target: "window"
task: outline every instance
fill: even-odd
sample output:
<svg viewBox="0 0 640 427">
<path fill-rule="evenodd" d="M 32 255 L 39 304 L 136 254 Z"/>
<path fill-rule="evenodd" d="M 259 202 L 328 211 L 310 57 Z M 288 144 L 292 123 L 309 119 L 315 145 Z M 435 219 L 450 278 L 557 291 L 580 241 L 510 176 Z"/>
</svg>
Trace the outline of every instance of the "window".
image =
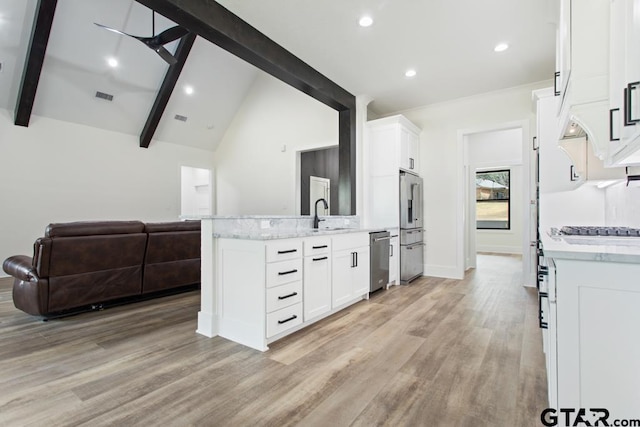
<svg viewBox="0 0 640 427">
<path fill-rule="evenodd" d="M 510 170 L 495 170 L 493 171 L 478 171 L 476 174 L 476 220 L 477 229 L 491 229 L 506 230 L 510 229 Z"/>
</svg>

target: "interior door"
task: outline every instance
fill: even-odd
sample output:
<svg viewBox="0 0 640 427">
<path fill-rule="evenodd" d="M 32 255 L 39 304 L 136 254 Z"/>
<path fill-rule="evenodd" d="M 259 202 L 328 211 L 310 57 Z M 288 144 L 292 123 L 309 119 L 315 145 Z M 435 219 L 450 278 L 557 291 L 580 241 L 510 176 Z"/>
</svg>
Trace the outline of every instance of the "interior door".
<svg viewBox="0 0 640 427">
<path fill-rule="evenodd" d="M 319 216 L 328 216 L 330 212 L 330 179 L 320 177 L 310 176 L 310 209 L 309 213 L 312 215 L 315 211 L 315 204 L 317 200 L 322 198 L 326 200 L 328 208 L 324 209 L 323 203 L 318 204 L 318 210 L 317 212 Z"/>
</svg>

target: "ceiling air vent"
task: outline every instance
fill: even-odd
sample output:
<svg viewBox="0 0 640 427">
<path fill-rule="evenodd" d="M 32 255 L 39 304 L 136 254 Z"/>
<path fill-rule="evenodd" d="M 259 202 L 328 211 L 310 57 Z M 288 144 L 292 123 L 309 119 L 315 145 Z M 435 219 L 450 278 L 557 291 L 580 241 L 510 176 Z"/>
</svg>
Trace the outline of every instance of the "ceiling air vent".
<svg viewBox="0 0 640 427">
<path fill-rule="evenodd" d="M 98 91 L 97 91 L 95 96 L 97 97 L 95 98 L 105 99 L 103 100 L 112 101 L 113 99 L 113 95 L 112 95 Z"/>
<path fill-rule="evenodd" d="M 174 118 L 179 121 L 186 122 L 187 120 L 187 116 L 180 115 L 176 114 Z"/>
</svg>

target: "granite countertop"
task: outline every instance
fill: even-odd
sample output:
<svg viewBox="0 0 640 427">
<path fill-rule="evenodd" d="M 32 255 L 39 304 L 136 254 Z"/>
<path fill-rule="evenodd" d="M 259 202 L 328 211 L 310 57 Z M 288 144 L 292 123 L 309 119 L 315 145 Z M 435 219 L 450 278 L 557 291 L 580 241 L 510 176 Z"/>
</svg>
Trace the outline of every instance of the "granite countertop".
<svg viewBox="0 0 640 427">
<path fill-rule="evenodd" d="M 593 261 L 608 262 L 635 263 L 640 263 L 640 238 L 636 237 L 608 237 L 566 236 L 560 237 L 556 236 L 552 236 L 545 232 L 541 236 L 542 243 L 545 256 L 556 259 L 563 259 Z"/>
<path fill-rule="evenodd" d="M 308 237 L 331 235 L 364 232 L 385 231 L 380 229 L 342 228 L 321 228 L 317 229 L 302 229 L 280 230 L 241 231 L 231 231 L 213 232 L 213 238 L 225 238 L 251 240 L 269 240 Z"/>
</svg>

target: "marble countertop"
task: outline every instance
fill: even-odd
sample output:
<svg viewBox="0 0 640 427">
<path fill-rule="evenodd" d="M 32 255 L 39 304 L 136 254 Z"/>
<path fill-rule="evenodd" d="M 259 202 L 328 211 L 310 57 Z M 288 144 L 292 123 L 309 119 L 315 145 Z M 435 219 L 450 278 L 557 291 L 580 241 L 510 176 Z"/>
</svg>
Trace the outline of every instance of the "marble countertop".
<svg viewBox="0 0 640 427">
<path fill-rule="evenodd" d="M 242 231 L 233 231 L 213 232 L 213 238 L 225 238 L 251 240 L 269 240 L 308 237 L 353 233 L 364 232 L 385 231 L 380 229 L 342 228 L 320 228 L 318 229 L 302 229 L 280 230 Z"/>
<path fill-rule="evenodd" d="M 541 232 L 541 238 L 545 257 L 557 259 L 564 259 L 594 261 L 609 262 L 634 263 L 640 263 L 640 238 L 634 237 L 611 237 L 565 236 L 561 237 L 555 236 L 551 236 L 545 232 Z"/>
</svg>

